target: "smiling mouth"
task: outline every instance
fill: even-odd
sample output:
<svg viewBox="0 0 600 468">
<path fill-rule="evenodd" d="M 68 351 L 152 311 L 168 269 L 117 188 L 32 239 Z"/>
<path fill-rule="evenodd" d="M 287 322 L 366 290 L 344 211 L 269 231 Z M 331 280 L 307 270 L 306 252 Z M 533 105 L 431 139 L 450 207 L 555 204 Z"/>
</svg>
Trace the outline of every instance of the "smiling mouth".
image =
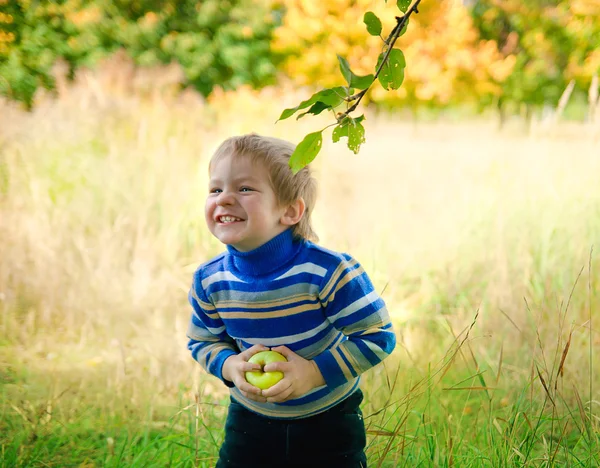
<svg viewBox="0 0 600 468">
<path fill-rule="evenodd" d="M 219 223 L 224 224 L 228 224 L 242 221 L 242 219 L 233 216 L 227 215 L 225 216 L 219 216 L 217 219 Z"/>
</svg>

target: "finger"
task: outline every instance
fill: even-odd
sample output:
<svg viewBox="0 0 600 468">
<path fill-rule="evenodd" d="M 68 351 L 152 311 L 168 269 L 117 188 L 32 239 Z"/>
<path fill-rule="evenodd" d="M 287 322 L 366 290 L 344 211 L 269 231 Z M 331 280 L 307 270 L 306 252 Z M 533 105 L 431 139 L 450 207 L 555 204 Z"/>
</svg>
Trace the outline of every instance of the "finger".
<svg viewBox="0 0 600 468">
<path fill-rule="evenodd" d="M 277 346 L 279 347 L 271 348 L 271 350 L 277 352 L 281 354 L 289 360 L 290 360 L 291 357 L 298 356 L 294 352 L 287 347 L 285 346 Z"/>
<path fill-rule="evenodd" d="M 242 361 L 239 366 L 240 371 L 243 372 L 253 371 L 257 371 L 261 370 L 261 368 L 260 364 L 252 363 L 246 361 Z"/>
<path fill-rule="evenodd" d="M 262 396 L 249 393 L 245 392 L 241 392 L 243 396 L 244 396 L 249 399 L 255 401 L 264 403 L 268 400 L 266 398 Z"/>
<path fill-rule="evenodd" d="M 291 386 L 283 392 L 275 396 L 267 398 L 266 401 L 269 403 L 278 403 L 283 402 L 289 399 L 293 392 L 293 388 Z"/>
<path fill-rule="evenodd" d="M 291 382 L 285 379 L 284 379 L 279 382 L 271 387 L 267 389 L 262 391 L 262 396 L 267 398 L 276 396 L 284 392 L 291 387 Z"/>
<path fill-rule="evenodd" d="M 285 373 L 285 372 L 290 370 L 290 366 L 289 362 L 274 362 L 265 365 L 263 370 L 264 372 L 268 372 L 279 371 Z"/>
<path fill-rule="evenodd" d="M 253 355 L 254 354 L 261 351 L 265 351 L 269 349 L 269 348 L 262 344 L 257 344 L 255 345 L 254 345 L 246 351 L 251 351 Z"/>
<path fill-rule="evenodd" d="M 277 346 L 277 348 L 271 348 L 271 351 L 275 351 L 284 356 L 289 361 L 290 361 L 299 357 L 296 353 L 286 346 Z"/>
<path fill-rule="evenodd" d="M 268 350 L 268 348 L 261 344 L 257 344 L 259 345 L 254 345 L 250 348 L 241 353 L 240 354 L 244 361 L 247 361 L 250 357 L 259 352 Z"/>
<path fill-rule="evenodd" d="M 236 386 L 240 391 L 241 392 L 245 394 L 250 394 L 262 396 L 262 390 L 252 385 L 246 381 L 245 380 L 241 380 L 235 383 Z"/>
</svg>

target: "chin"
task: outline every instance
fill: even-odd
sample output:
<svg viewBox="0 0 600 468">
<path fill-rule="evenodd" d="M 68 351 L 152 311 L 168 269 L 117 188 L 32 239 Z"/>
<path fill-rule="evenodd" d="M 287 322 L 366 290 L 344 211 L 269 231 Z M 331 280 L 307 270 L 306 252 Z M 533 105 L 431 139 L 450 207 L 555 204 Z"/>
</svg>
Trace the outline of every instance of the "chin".
<svg viewBox="0 0 600 468">
<path fill-rule="evenodd" d="M 218 236 L 220 235 L 215 235 L 220 242 L 226 245 L 229 245 L 237 248 L 237 245 L 239 245 L 243 243 L 243 239 L 241 239 L 237 236 L 224 235 Z"/>
<path fill-rule="evenodd" d="M 230 243 L 226 245 L 229 245 L 233 247 L 237 250 L 241 252 L 247 252 L 253 250 L 258 247 L 260 247 L 258 245 L 254 246 L 249 246 L 246 244 L 234 243 Z"/>
<path fill-rule="evenodd" d="M 227 236 L 221 236 L 223 237 L 218 237 L 219 241 L 224 244 L 235 248 L 238 250 L 242 251 L 246 250 L 244 241 L 239 239 L 240 238 L 234 238 Z"/>
<path fill-rule="evenodd" d="M 224 244 L 235 248 L 240 251 L 245 252 L 256 249 L 268 241 L 251 240 L 238 236 L 232 236 L 224 235 L 222 236 L 216 236 L 220 242 Z"/>
</svg>

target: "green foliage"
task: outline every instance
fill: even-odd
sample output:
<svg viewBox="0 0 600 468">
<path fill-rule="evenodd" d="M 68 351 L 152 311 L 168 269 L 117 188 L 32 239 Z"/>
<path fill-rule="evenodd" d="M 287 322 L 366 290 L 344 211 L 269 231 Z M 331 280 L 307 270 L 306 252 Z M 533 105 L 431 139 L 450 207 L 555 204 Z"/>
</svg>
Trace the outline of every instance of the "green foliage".
<svg viewBox="0 0 600 468">
<path fill-rule="evenodd" d="M 357 154 L 365 140 L 365 129 L 361 123 L 364 119 L 364 115 L 354 118 L 350 115 L 356 108 L 373 83 L 377 78 L 385 90 L 395 90 L 399 88 L 404 80 L 404 70 L 406 66 L 406 61 L 402 51 L 394 48 L 396 40 L 406 32 L 410 15 L 418 12 L 417 8 L 421 0 L 397 0 L 397 6 L 404 15 L 396 18 L 397 23 L 389 34 L 387 39 L 383 39 L 383 50 L 378 58 L 374 74 L 359 76 L 352 71 L 349 63 L 344 57 L 337 55 L 341 73 L 348 84 L 348 88 L 340 87 L 322 90 L 318 92 L 295 107 L 286 109 L 282 113 L 279 120 L 284 120 L 300 110 L 311 106 L 308 111 L 298 116 L 299 118 L 309 113 L 316 115 L 329 108 L 334 113 L 337 123 L 332 134 L 332 140 L 335 144 L 343 137 L 347 138 L 348 149 Z M 295 173 L 315 159 L 322 145 L 322 130 L 306 136 L 296 148 L 290 159 L 290 166 Z M 382 29 L 382 24 L 379 18 L 372 12 L 366 12 L 362 18 L 368 33 L 373 36 L 380 36 Z M 348 105 L 345 111 L 336 113 L 335 108 L 344 102 Z M 354 88 L 361 90 L 357 94 L 351 95 Z"/>
<path fill-rule="evenodd" d="M 311 162 L 312 162 L 322 147 L 322 131 L 323 130 L 311 133 L 305 136 L 303 140 L 298 144 L 296 150 L 290 159 L 290 166 L 295 174 Z"/>
<path fill-rule="evenodd" d="M 334 88 L 321 90 L 306 100 L 301 102 L 297 107 L 285 109 L 278 120 L 285 120 L 294 114 L 299 110 L 312 106 L 307 113 L 311 113 L 316 115 L 326 109 L 333 109 L 341 104 L 353 90 L 351 88 L 341 87 L 336 87 Z M 306 114 L 306 113 L 299 116 L 299 118 Z"/>
<path fill-rule="evenodd" d="M 367 27 L 368 33 L 374 36 L 379 36 L 382 31 L 382 25 L 381 21 L 374 13 L 369 11 L 365 13 L 364 18 L 364 22 Z"/>
<path fill-rule="evenodd" d="M 342 121 L 334 130 L 332 134 L 332 139 L 334 143 L 339 141 L 341 137 L 348 137 L 348 148 L 356 154 L 358 153 L 362 144 L 365 140 L 365 130 L 361 123 L 365 118 L 363 114 L 360 117 L 354 118 L 347 116 Z"/>
<path fill-rule="evenodd" d="M 340 65 L 340 69 L 342 74 L 350 87 L 357 88 L 361 90 L 366 89 L 371 85 L 374 79 L 374 75 L 372 74 L 361 76 L 354 74 L 350 68 L 350 66 L 346 59 L 338 55 L 338 60 Z"/>
<path fill-rule="evenodd" d="M 269 47 L 271 31 L 275 25 L 273 17 L 262 2 L 250 0 L 213 0 L 201 2 L 188 0 L 181 2 L 166 2 L 165 8 L 156 8 L 155 2 L 148 2 L 147 9 L 133 12 L 126 20 L 128 28 L 121 29 L 116 21 L 110 30 L 104 30 L 102 36 L 106 40 L 116 34 L 117 47 L 124 46 L 139 63 L 149 65 L 168 62 L 174 59 L 183 66 L 187 80 L 204 95 L 208 95 L 216 84 L 229 89 L 248 83 L 254 86 L 259 86 L 272 80 L 275 73 Z M 154 23 L 145 27 L 138 17 L 144 12 L 143 18 L 151 18 Z M 121 7 L 115 14 L 122 13 Z"/>
<path fill-rule="evenodd" d="M 28 0 L 15 0 L 2 5 L 3 20 L 0 24 L 0 30 L 3 40 L 0 49 L 0 93 L 30 105 L 34 93 L 38 86 L 50 88 L 54 85 L 50 70 L 57 57 L 62 57 L 71 62 L 77 59 L 76 54 L 68 45 L 69 36 L 75 31 L 65 22 L 64 9 L 64 2 L 32 2 Z"/>
<path fill-rule="evenodd" d="M 397 0 L 397 7 L 404 13 L 406 13 L 412 2 L 412 0 Z"/>
<path fill-rule="evenodd" d="M 515 55 L 516 65 L 513 71 L 503 83 L 501 101 L 532 106 L 541 106 L 545 104 L 556 105 L 570 78 L 566 72 L 572 54 L 577 48 L 575 37 L 569 33 L 568 25 L 571 20 L 568 3 L 562 0 L 524 2 L 513 0 L 505 2 L 496 2 L 488 0 L 478 0 L 471 10 L 474 23 L 483 39 L 498 41 L 500 49 L 504 55 Z M 597 48 L 600 44 L 599 39 L 595 40 Z"/>
<path fill-rule="evenodd" d="M 386 61 L 383 53 L 378 57 L 377 66 L 378 67 L 383 63 L 381 71 L 378 78 L 383 88 L 387 90 L 400 88 L 401 85 L 404 79 L 404 70 L 406 66 L 406 61 L 404 55 L 400 49 L 392 49 Z"/>
<path fill-rule="evenodd" d="M 122 48 L 140 65 L 154 65 L 176 61 L 183 66 L 187 82 L 206 96 L 216 85 L 230 90 L 246 83 L 257 87 L 274 81 L 276 63 L 270 50 L 271 34 L 277 23 L 278 10 L 271 10 L 265 0 L 211 0 L 200 2 L 189 0 L 139 0 L 132 2 L 121 0 L 99 0 L 45 1 L 15 0 L 2 7 L 6 18 L 11 18 L 10 24 L 0 24 L 4 33 L 0 38 L 10 35 L 14 39 L 0 43 L 0 93 L 30 105 L 37 87 L 53 88 L 52 66 L 59 56 L 69 63 L 71 73 L 80 66 L 93 66 L 99 59 L 107 56 Z"/>
</svg>

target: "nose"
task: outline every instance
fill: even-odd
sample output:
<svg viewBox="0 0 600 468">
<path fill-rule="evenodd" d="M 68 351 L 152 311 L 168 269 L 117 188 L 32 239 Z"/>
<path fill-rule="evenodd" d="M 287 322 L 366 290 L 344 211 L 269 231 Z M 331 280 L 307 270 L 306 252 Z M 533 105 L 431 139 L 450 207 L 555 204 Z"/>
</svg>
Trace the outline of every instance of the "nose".
<svg viewBox="0 0 600 468">
<path fill-rule="evenodd" d="M 234 200 L 233 195 L 228 191 L 223 191 L 218 195 L 217 200 L 217 205 L 221 206 L 225 206 L 233 204 Z"/>
</svg>

